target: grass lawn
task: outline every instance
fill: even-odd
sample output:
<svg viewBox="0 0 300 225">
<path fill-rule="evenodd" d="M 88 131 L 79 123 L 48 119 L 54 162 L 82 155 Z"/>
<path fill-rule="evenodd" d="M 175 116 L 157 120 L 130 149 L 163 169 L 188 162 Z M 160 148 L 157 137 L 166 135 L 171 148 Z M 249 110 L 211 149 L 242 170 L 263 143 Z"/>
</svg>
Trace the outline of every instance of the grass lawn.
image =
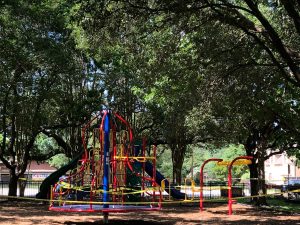
<svg viewBox="0 0 300 225">
<path fill-rule="evenodd" d="M 268 198 L 267 201 L 269 205 L 273 208 L 286 211 L 297 213 L 300 213 L 300 201 L 288 201 L 283 199 L 277 198 Z"/>
<path fill-rule="evenodd" d="M 296 213 L 300 213 L 300 201 L 288 201 L 282 198 L 276 197 L 271 198 L 271 197 L 267 199 L 267 204 L 268 202 L 269 206 L 264 206 L 264 207 L 273 209 L 281 211 Z M 246 204 L 250 204 L 249 201 L 249 199 L 239 199 L 238 202 L 241 203 Z"/>
</svg>

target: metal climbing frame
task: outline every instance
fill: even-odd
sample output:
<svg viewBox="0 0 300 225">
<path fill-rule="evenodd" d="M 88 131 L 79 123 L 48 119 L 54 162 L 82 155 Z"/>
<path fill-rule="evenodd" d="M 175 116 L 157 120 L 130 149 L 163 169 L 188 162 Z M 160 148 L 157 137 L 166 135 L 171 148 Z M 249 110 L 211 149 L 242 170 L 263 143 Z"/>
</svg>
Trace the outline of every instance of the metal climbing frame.
<svg viewBox="0 0 300 225">
<path fill-rule="evenodd" d="M 94 117 L 82 128 L 82 141 L 84 149 L 84 153 L 76 169 L 71 171 L 69 175 L 63 177 L 55 184 L 51 190 L 51 201 L 49 209 L 53 211 L 82 212 L 103 212 L 105 223 L 108 218 L 108 213 L 113 212 L 144 211 L 161 209 L 162 193 L 155 179 L 156 163 L 156 146 L 152 146 L 152 155 L 146 157 L 146 149 L 151 147 L 146 145 L 145 138 L 140 146 L 134 146 L 133 132 L 129 124 L 123 117 L 116 113 L 109 110 L 105 110 Z M 153 176 L 148 176 L 145 172 L 145 163 L 150 161 L 153 166 Z M 132 177 L 137 180 L 135 187 L 129 184 Z"/>
</svg>

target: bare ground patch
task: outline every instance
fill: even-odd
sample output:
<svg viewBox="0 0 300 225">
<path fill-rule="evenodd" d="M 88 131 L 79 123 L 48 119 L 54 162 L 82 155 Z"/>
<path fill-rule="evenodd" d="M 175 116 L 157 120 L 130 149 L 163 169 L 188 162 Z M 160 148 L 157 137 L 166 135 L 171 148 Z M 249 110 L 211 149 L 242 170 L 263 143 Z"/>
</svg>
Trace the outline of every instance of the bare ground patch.
<svg viewBox="0 0 300 225">
<path fill-rule="evenodd" d="M 300 214 L 289 214 L 291 213 L 264 210 L 247 205 L 235 204 L 234 207 L 234 215 L 230 216 L 227 215 L 227 206 L 214 204 L 209 207 L 203 212 L 199 213 L 199 208 L 195 206 L 172 206 L 164 207 L 161 211 L 145 212 L 137 212 L 110 214 L 109 219 L 109 224 L 128 225 L 148 225 L 152 224 L 157 225 L 181 225 L 185 224 L 192 225 L 202 225 L 204 224 L 215 225 L 219 224 L 224 225 L 238 224 L 245 225 L 290 225 L 300 225 Z M 87 225 L 102 224 L 102 213 L 65 213 L 48 211 L 48 206 L 40 203 L 16 202 L 2 202 L 0 205 L 0 225 L 18 224 L 19 225 L 29 225 L 33 224 L 38 225 L 46 225 L 50 224 L 65 225 Z"/>
</svg>

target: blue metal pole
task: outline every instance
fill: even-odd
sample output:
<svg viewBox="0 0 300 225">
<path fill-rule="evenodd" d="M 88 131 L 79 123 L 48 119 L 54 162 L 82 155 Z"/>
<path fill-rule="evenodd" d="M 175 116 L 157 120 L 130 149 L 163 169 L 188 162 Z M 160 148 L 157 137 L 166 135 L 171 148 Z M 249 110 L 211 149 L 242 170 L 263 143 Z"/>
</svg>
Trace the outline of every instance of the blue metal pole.
<svg viewBox="0 0 300 225">
<path fill-rule="evenodd" d="M 104 167 L 103 165 L 104 170 L 103 175 L 103 189 L 104 191 L 103 196 L 103 203 L 109 202 L 109 163 L 110 159 L 109 154 L 110 142 L 109 138 L 110 138 L 110 115 L 109 111 L 106 115 L 104 123 L 104 155 L 103 159 Z M 109 204 L 104 204 L 103 207 L 104 208 L 109 208 Z"/>
</svg>

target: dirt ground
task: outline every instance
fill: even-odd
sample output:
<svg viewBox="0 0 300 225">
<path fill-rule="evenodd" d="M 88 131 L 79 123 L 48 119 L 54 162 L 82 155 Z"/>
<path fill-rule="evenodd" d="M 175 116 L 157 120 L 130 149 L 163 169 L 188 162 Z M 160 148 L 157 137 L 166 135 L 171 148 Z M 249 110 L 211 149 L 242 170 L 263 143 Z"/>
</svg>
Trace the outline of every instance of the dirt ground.
<svg viewBox="0 0 300 225">
<path fill-rule="evenodd" d="M 227 209 L 226 205 L 213 205 L 209 207 L 203 212 L 199 213 L 199 208 L 195 206 L 169 206 L 164 208 L 160 211 L 146 212 L 137 212 L 113 214 L 109 214 L 109 224 L 128 225 L 126 224 L 139 225 L 148 225 L 152 224 L 157 225 L 181 225 L 185 224 L 192 225 L 204 224 L 215 225 L 219 224 L 226 225 L 236 224 L 249 225 L 263 225 L 267 224 L 276 225 L 288 225 L 286 224 L 300 225 L 300 214 L 292 214 L 258 209 L 247 205 L 235 204 L 234 207 L 234 215 L 230 216 L 227 215 Z M 9 224 L 26 225 L 32 224 L 39 225 L 46 225 L 50 224 L 61 225 L 87 225 L 102 224 L 102 213 L 64 213 L 48 211 L 48 206 L 40 203 L 23 203 L 25 202 L 5 203 L 1 202 L 0 205 L 0 225 L 11 225 Z"/>
</svg>

